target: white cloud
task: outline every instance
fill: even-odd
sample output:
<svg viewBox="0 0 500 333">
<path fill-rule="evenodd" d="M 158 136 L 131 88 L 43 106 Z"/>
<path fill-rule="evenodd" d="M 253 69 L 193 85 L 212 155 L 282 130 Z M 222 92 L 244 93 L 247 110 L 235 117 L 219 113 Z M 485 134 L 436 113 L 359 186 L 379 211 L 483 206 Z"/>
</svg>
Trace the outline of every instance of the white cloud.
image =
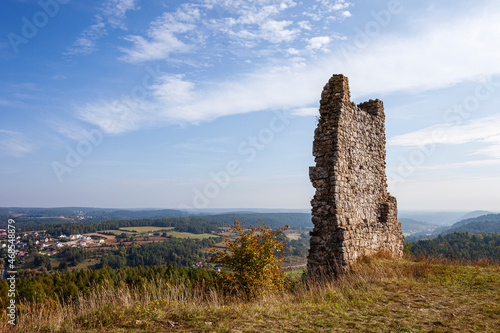
<svg viewBox="0 0 500 333">
<path fill-rule="evenodd" d="M 310 22 L 306 21 L 300 21 L 298 24 L 300 28 L 306 30 L 310 30 L 308 31 L 312 30 L 312 28 Z"/>
<path fill-rule="evenodd" d="M 51 120 L 53 121 L 48 121 L 49 125 L 57 132 L 70 139 L 78 141 L 88 141 L 88 139 L 92 137 L 92 133 L 76 122 L 72 122 L 60 120 Z"/>
<path fill-rule="evenodd" d="M 261 110 L 272 109 L 295 108 L 312 99 L 316 99 L 321 85 L 312 84 L 316 89 L 301 89 L 294 88 L 309 84 L 302 75 L 296 75 L 296 71 L 301 69 L 302 65 L 298 64 L 295 68 L 283 67 L 271 69 L 267 68 L 260 72 L 249 75 L 236 82 L 227 82 L 206 86 L 201 89 L 195 89 L 195 85 L 177 76 L 170 76 L 166 75 L 161 78 L 162 82 L 152 87 L 149 99 L 136 101 L 131 106 L 119 100 L 101 102 L 87 105 L 78 110 L 79 118 L 83 120 L 98 126 L 107 133 L 116 134 L 149 126 L 156 126 L 168 123 L 197 123 L 211 120 L 224 116 Z M 176 84 L 180 84 L 178 88 L 173 89 Z"/>
<path fill-rule="evenodd" d="M 183 80 L 183 75 L 165 75 L 157 79 L 162 83 L 157 84 L 152 87 L 152 95 L 158 99 L 158 100 L 168 104 L 173 103 L 184 103 L 189 102 L 195 99 L 194 84 L 191 82 Z"/>
<path fill-rule="evenodd" d="M 471 168 L 484 167 L 500 166 L 500 159 L 490 159 L 486 160 L 478 160 L 462 162 L 446 164 L 433 165 L 427 166 L 414 166 L 415 169 L 422 170 L 444 170 L 464 168 L 471 167 Z"/>
<path fill-rule="evenodd" d="M 337 11 L 339 11 L 348 8 L 351 4 L 344 1 L 338 1 L 338 2 L 334 4 L 331 8 L 332 10 Z"/>
<path fill-rule="evenodd" d="M 447 21 L 434 20 L 426 22 L 424 17 L 415 24 L 421 25 L 415 34 L 408 36 L 393 34 L 384 35 L 384 31 L 390 29 L 390 25 L 385 28 L 379 25 L 380 33 L 370 37 L 359 32 L 367 30 L 368 24 L 376 24 L 376 20 L 369 21 L 365 26 L 360 28 L 356 36 L 341 44 L 341 55 L 333 62 L 335 66 L 349 76 L 352 81 L 356 81 L 358 95 L 378 94 L 399 91 L 411 91 L 416 92 L 441 88 L 484 76 L 500 74 L 500 45 L 497 41 L 497 31 L 500 31 L 500 4 L 491 2 Z"/>
<path fill-rule="evenodd" d="M 118 134 L 139 129 L 145 127 L 150 127 L 154 125 L 154 118 L 158 121 L 163 121 L 160 117 L 157 106 L 145 101 L 136 101 L 131 105 L 119 100 L 114 100 L 110 101 L 102 101 L 97 103 L 89 104 L 77 110 L 78 118 L 81 120 L 99 127 L 103 132 L 110 134 Z M 155 117 L 150 116 L 156 113 Z"/>
<path fill-rule="evenodd" d="M 330 42 L 331 41 L 330 37 L 326 36 L 321 36 L 319 37 L 314 37 L 309 39 L 307 49 L 314 50 L 319 49 L 323 49 L 324 51 L 326 47 Z"/>
<path fill-rule="evenodd" d="M 353 4 L 344 0 L 334 0 L 336 1 L 328 0 L 322 0 L 313 3 L 303 14 L 303 15 L 311 17 L 315 21 L 324 21 L 325 18 L 333 20 L 339 19 L 340 20 L 351 16 L 349 11 L 345 10 Z"/>
<path fill-rule="evenodd" d="M 97 48 L 97 42 L 108 33 L 108 26 L 114 29 L 118 28 L 123 30 L 127 30 L 124 21 L 127 11 L 139 9 L 135 2 L 138 0 L 107 0 L 103 2 L 98 14 L 94 16 L 95 23 L 82 31 L 80 35 L 70 48 L 63 54 L 68 55 L 87 55 L 93 53 Z"/>
<path fill-rule="evenodd" d="M 106 18 L 109 25 L 113 28 L 119 28 L 123 30 L 127 30 L 127 28 L 123 22 L 126 16 L 126 12 L 130 10 L 136 10 L 140 8 L 137 5 L 137 0 L 108 0 L 103 3 L 102 7 L 102 11 Z"/>
<path fill-rule="evenodd" d="M 204 47 L 203 41 L 209 36 L 217 35 L 237 43 L 241 46 L 250 48 L 258 46 L 261 41 L 273 43 L 292 42 L 299 34 L 301 29 L 292 27 L 293 21 L 274 19 L 283 12 L 297 4 L 290 0 L 263 0 L 256 3 L 245 1 L 215 1 L 207 0 L 202 5 L 184 4 L 174 13 L 165 13 L 152 23 L 147 33 L 147 37 L 136 35 L 127 36 L 125 40 L 132 42 L 133 46 L 119 49 L 126 54 L 120 60 L 132 62 L 139 62 L 163 59 L 167 59 L 174 53 L 184 53 L 200 49 Z M 207 12 L 214 9 L 220 13 L 218 17 L 206 19 Z M 298 25 L 303 29 L 308 29 L 307 23 L 304 21 Z"/>
<path fill-rule="evenodd" d="M 318 108 L 314 108 L 316 107 L 312 108 L 302 108 L 292 109 L 291 112 L 293 115 L 302 116 L 311 116 L 315 115 L 315 116 L 319 115 L 319 113 Z"/>
<path fill-rule="evenodd" d="M 293 23 L 290 21 L 283 21 L 267 20 L 261 24 L 260 28 L 263 34 L 262 33 L 261 37 L 273 43 L 279 43 L 285 41 L 292 41 L 298 33 L 298 29 L 284 29 Z"/>
<path fill-rule="evenodd" d="M 474 153 L 476 155 L 487 155 L 494 158 L 500 158 L 500 114 L 499 115 L 471 120 L 463 124 L 443 124 L 431 126 L 423 129 L 395 137 L 388 140 L 388 145 L 397 145 L 402 146 L 415 147 L 433 144 L 463 144 L 475 142 L 483 143 L 487 147 L 481 148 Z"/>
<path fill-rule="evenodd" d="M 87 106 L 84 114 L 95 123 L 107 123 L 99 126 L 115 133 L 149 124 L 199 122 L 212 120 L 218 117 L 247 112 L 278 109 L 299 110 L 293 112 L 311 114 L 311 108 L 316 107 L 323 85 L 333 73 L 345 73 L 353 83 L 351 91 L 353 97 L 367 96 L 374 98 L 386 93 L 405 91 L 424 91 L 442 88 L 465 81 L 474 80 L 479 76 L 500 74 L 500 46 L 496 32 L 500 30 L 500 4 L 492 3 L 485 7 L 464 14 L 449 22 L 433 21 L 429 22 L 419 21 L 419 30 L 412 35 L 383 34 L 385 28 L 381 27 L 381 33 L 360 46 L 356 37 L 343 41 L 337 50 L 320 58 L 297 63 L 290 59 L 279 68 L 274 65 L 263 66 L 247 74 L 232 74 L 234 80 L 206 83 L 194 82 L 183 77 L 178 99 L 168 95 L 152 94 L 147 104 L 141 103 L 133 110 L 115 111 L 119 116 L 113 116 L 115 107 L 107 108 L 116 103 L 108 101 Z M 318 47 L 326 43 L 327 38 L 311 40 L 310 46 Z M 463 140 L 463 133 L 451 129 L 447 132 L 458 140 Z M 149 53 L 144 45 L 144 54 L 149 54 L 148 58 L 160 57 L 161 51 Z M 135 60 L 147 60 L 140 52 L 132 54 Z M 154 33 L 168 33 L 171 25 Z M 491 138 L 498 131 L 487 137 L 481 137 L 476 140 Z M 477 129 L 483 125 L 470 123 Z M 186 94 L 192 95 L 196 98 L 188 99 Z M 256 15 L 248 20 L 255 20 Z"/>
<path fill-rule="evenodd" d="M 398 199 L 398 209 L 405 209 L 432 210 L 455 210 L 460 209 L 477 210 L 482 209 L 496 211 L 498 210 L 498 188 L 500 188 L 500 177 L 496 176 L 485 177 L 482 175 L 477 175 L 469 177 L 463 175 L 459 177 L 454 176 L 446 179 L 439 179 L 425 180 L 421 179 L 409 180 L 395 189 L 389 189 Z"/>
<path fill-rule="evenodd" d="M 83 31 L 78 38 L 73 44 L 65 53 L 67 55 L 86 55 L 90 54 L 95 51 L 96 47 L 97 41 L 107 34 L 106 25 L 102 22 L 102 18 L 99 16 L 96 23 L 92 25 Z"/>
<path fill-rule="evenodd" d="M 0 129 L 0 151 L 12 156 L 17 157 L 21 157 L 28 153 L 32 152 L 35 148 L 34 144 L 29 143 L 25 135 L 22 133 L 14 131 Z"/>
<path fill-rule="evenodd" d="M 438 144 L 461 144 L 478 141 L 487 142 L 495 142 L 500 141 L 500 115 L 496 115 L 488 117 L 481 118 L 468 121 L 463 124 L 455 124 L 449 123 L 431 126 L 423 129 L 395 137 L 388 140 L 388 144 L 392 145 L 409 146 L 415 147 L 433 143 Z"/>
<path fill-rule="evenodd" d="M 200 14 L 198 10 L 189 10 L 192 8 L 185 6 L 174 13 L 165 13 L 153 22 L 152 22 L 147 34 L 147 39 L 141 36 L 129 35 L 124 39 L 133 43 L 132 48 L 120 48 L 120 50 L 126 54 L 120 59 L 129 62 L 138 62 L 156 60 L 168 58 L 171 53 L 176 52 L 187 52 L 192 49 L 192 46 L 185 43 L 179 39 L 178 35 L 192 31 L 196 29 L 196 25 L 191 23 L 199 19 Z"/>
</svg>

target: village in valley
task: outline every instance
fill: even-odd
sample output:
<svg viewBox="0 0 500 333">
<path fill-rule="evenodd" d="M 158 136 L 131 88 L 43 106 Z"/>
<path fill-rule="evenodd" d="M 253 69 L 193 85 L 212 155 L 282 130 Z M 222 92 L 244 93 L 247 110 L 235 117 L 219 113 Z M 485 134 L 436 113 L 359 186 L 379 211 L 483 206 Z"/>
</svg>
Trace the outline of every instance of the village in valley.
<svg viewBox="0 0 500 333">
<path fill-rule="evenodd" d="M 106 262 L 107 258 L 114 257 L 116 253 L 125 252 L 132 252 L 131 248 L 142 248 L 147 245 L 151 248 L 160 247 L 169 248 L 168 252 L 161 256 L 168 262 L 185 266 L 215 268 L 207 264 L 207 250 L 210 245 L 218 247 L 222 246 L 222 236 L 232 236 L 229 227 L 219 227 L 210 232 L 202 233 L 196 233 L 177 231 L 175 227 L 141 226 L 121 227 L 117 229 L 103 230 L 96 232 L 73 233 L 73 234 L 57 232 L 53 230 L 33 230 L 17 232 L 14 240 L 9 242 L 8 231 L 0 228 L 0 251 L 7 251 L 10 244 L 14 245 L 14 252 L 17 259 L 18 269 L 35 275 L 51 270 L 93 268 L 107 265 L 120 267 L 127 266 L 131 263 L 118 264 L 114 262 Z M 292 248 L 301 255 L 290 255 L 285 262 L 287 266 L 305 265 L 306 245 Z M 288 229 L 284 234 L 293 244 L 297 243 L 300 237 L 304 238 L 307 231 Z M 188 254 L 183 252 L 186 247 L 192 247 Z M 73 225 L 83 224 L 81 222 Z"/>
<path fill-rule="evenodd" d="M 22 258 L 32 253 L 36 253 L 49 256 L 56 256 L 61 248 L 70 247 L 90 248 L 100 246 L 106 244 L 106 238 L 104 237 L 83 235 L 79 234 L 65 235 L 64 234 L 54 237 L 48 234 L 43 230 L 38 231 L 32 231 L 20 233 L 16 238 L 14 243 L 16 248 L 15 252 L 17 257 Z M 0 228 L 0 248 L 4 249 L 8 246 L 6 230 Z"/>
</svg>

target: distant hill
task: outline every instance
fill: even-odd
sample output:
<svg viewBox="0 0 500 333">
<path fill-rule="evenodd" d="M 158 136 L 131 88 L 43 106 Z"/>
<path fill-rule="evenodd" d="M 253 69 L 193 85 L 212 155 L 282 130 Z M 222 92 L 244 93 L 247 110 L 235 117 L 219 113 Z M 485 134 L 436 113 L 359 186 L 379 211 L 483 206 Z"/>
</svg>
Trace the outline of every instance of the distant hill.
<svg viewBox="0 0 500 333">
<path fill-rule="evenodd" d="M 93 223 L 113 220 L 136 219 L 155 219 L 166 218 L 187 217 L 191 215 L 181 210 L 164 209 L 160 210 L 148 209 L 131 210 L 104 208 L 72 207 L 56 208 L 29 208 L 7 207 L 5 208 L 0 208 L 0 218 L 4 220 L 11 218 L 15 218 L 17 227 L 22 228 L 39 225 L 44 225 L 66 223 Z"/>
<path fill-rule="evenodd" d="M 465 233 L 451 233 L 446 235 L 435 238 L 431 240 L 422 240 L 412 245 L 410 251 L 413 255 L 429 257 L 442 257 L 454 260 L 477 260 L 486 258 L 498 261 L 500 261 L 500 234 L 491 234 L 483 233 L 479 234 Z"/>
<path fill-rule="evenodd" d="M 419 232 L 406 237 L 406 242 L 415 243 L 420 240 L 427 239 L 432 239 L 437 237 L 440 235 L 445 235 L 451 233 L 458 232 L 481 233 L 485 232 L 492 233 L 500 233 L 500 214 L 490 214 L 462 220 L 448 227 L 440 227 L 430 232 Z"/>
<path fill-rule="evenodd" d="M 461 217 L 468 213 L 467 211 L 454 211 L 450 212 L 430 211 L 415 211 L 399 210 L 398 215 L 399 219 L 406 218 L 438 225 L 441 226 L 446 226 L 451 225 L 457 221 L 461 219 Z"/>
<path fill-rule="evenodd" d="M 404 234 L 412 234 L 420 232 L 430 232 L 438 228 L 439 226 L 435 224 L 430 223 L 407 218 L 399 218 L 400 223 L 401 221 L 402 230 Z"/>
<path fill-rule="evenodd" d="M 17 215 L 25 217 L 57 217 L 61 216 L 70 217 L 82 216 L 89 217 L 129 218 L 154 218 L 175 217 L 188 216 L 189 214 L 180 210 L 166 209 L 157 210 L 153 209 L 124 209 L 102 208 L 76 207 L 50 208 L 38 208 L 2 207 L 0 210 L 0 215 L 7 216 L 15 216 Z"/>
<path fill-rule="evenodd" d="M 459 226 L 455 228 L 448 229 L 445 234 L 456 232 L 469 233 L 500 233 L 500 221 L 487 221 L 485 222 L 471 222 L 464 225 Z"/>
<path fill-rule="evenodd" d="M 443 233 L 446 234 L 456 232 L 461 232 L 480 233 L 484 232 L 491 233 L 500 233 L 500 214 L 488 214 L 460 221 L 456 223 Z"/>
<path fill-rule="evenodd" d="M 112 219 L 143 219 L 160 218 L 181 217 L 185 217 L 191 215 L 187 213 L 179 210 L 166 209 L 158 210 L 126 210 L 122 209 L 113 211 L 105 210 L 89 210 L 86 214 L 93 217 L 104 217 Z"/>
<path fill-rule="evenodd" d="M 494 214 L 493 212 L 489 211 L 480 210 L 476 210 L 468 213 L 462 216 L 455 221 L 455 223 L 458 222 L 469 219 L 475 218 L 481 216 L 490 214 Z"/>
<path fill-rule="evenodd" d="M 500 214 L 490 214 L 486 215 L 482 215 L 477 217 L 461 220 L 457 222 L 450 227 L 450 229 L 457 228 L 457 227 L 465 225 L 472 222 L 491 222 L 500 221 Z"/>
<path fill-rule="evenodd" d="M 265 222 L 267 226 L 270 226 L 276 228 L 280 228 L 287 225 L 292 229 L 299 229 L 312 228 L 313 226 L 310 213 L 240 213 L 236 212 L 234 214 L 239 221 L 254 225 L 259 221 Z M 234 221 L 233 214 L 220 214 L 216 215 L 211 215 L 199 216 L 206 220 L 226 223 L 228 225 L 232 225 Z"/>
</svg>

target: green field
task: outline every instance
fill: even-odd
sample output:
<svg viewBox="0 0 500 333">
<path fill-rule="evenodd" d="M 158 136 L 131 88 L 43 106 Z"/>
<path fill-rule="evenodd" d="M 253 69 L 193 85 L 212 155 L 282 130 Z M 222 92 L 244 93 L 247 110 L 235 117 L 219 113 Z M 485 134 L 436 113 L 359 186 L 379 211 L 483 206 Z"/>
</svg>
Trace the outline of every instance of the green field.
<svg viewBox="0 0 500 333">
<path fill-rule="evenodd" d="M 177 238 L 183 238 L 200 239 L 204 239 L 212 237 L 219 237 L 218 235 L 210 234 L 197 234 L 182 232 L 172 231 L 168 231 L 167 234 L 167 236 L 171 236 Z"/>
<path fill-rule="evenodd" d="M 99 232 L 100 233 L 110 233 L 116 235 L 121 235 L 122 233 L 126 233 L 130 234 L 130 237 L 138 233 L 130 231 L 124 230 L 104 230 Z"/>
<path fill-rule="evenodd" d="M 212 237 L 219 237 L 218 235 L 212 234 L 195 234 L 186 232 L 182 232 L 174 231 L 174 227 L 164 227 L 146 226 L 141 227 L 123 227 L 118 230 L 105 230 L 100 232 L 111 233 L 117 236 L 121 235 L 122 233 L 126 233 L 130 236 L 142 236 L 142 234 L 153 232 L 160 232 L 163 234 L 164 231 L 168 236 L 170 236 L 177 238 L 204 239 Z"/>
<path fill-rule="evenodd" d="M 166 231 L 174 229 L 174 227 L 166 227 L 146 226 L 138 226 L 136 227 L 124 227 L 120 228 L 120 230 L 129 232 L 133 232 L 144 233 L 149 232 Z"/>
</svg>

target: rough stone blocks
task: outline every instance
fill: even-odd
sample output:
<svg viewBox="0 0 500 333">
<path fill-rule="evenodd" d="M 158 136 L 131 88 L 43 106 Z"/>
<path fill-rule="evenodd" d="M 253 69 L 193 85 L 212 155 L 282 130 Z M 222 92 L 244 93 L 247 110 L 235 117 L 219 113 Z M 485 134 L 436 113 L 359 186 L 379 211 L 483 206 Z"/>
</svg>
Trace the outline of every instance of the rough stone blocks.
<svg viewBox="0 0 500 333">
<path fill-rule="evenodd" d="M 384 251 L 397 258 L 403 255 L 403 237 L 400 224 L 397 219 L 397 200 L 387 192 L 387 186 L 385 160 L 385 115 L 382 101 L 375 99 L 357 105 L 351 101 L 347 76 L 333 75 L 324 88 L 321 96 L 319 121 L 315 133 L 313 148 L 316 166 L 310 168 L 310 179 L 316 190 L 315 197 L 311 200 L 314 229 L 311 233 L 311 245 L 308 258 L 308 270 L 311 275 L 337 275 L 348 270 L 358 257 Z"/>
</svg>

